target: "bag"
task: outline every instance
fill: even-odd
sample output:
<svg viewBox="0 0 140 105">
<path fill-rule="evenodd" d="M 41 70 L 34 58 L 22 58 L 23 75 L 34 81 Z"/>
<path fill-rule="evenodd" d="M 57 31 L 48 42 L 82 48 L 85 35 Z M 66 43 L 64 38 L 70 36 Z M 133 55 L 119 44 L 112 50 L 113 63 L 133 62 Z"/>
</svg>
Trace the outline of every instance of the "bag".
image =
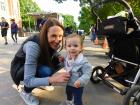
<svg viewBox="0 0 140 105">
<path fill-rule="evenodd" d="M 24 70 L 25 56 L 26 56 L 24 52 L 23 53 L 23 48 L 24 44 L 28 41 L 32 41 L 37 43 L 38 45 L 39 43 L 39 41 L 37 35 L 34 35 L 25 40 L 15 55 L 11 63 L 10 72 L 12 78 L 14 82 L 17 86 L 20 84 L 20 81 L 23 81 L 24 75 Z"/>
<path fill-rule="evenodd" d="M 25 57 L 25 53 L 23 51 L 23 46 L 26 41 L 21 45 L 21 46 L 15 55 L 11 63 L 10 72 L 12 78 L 14 82 L 17 86 L 20 84 L 20 81 L 23 81 L 24 75 L 24 69 Z"/>
<path fill-rule="evenodd" d="M 22 60 L 16 56 L 15 56 L 11 63 L 11 67 L 10 70 L 11 76 L 14 82 L 17 86 L 20 84 L 20 81 L 23 81 L 24 75 L 24 61 L 26 60 Z"/>
<path fill-rule="evenodd" d="M 126 34 L 127 32 L 127 19 L 123 17 L 116 17 L 112 18 L 105 20 L 100 23 L 98 23 L 97 32 L 98 35 L 101 35 L 114 36 L 114 37 Z"/>
</svg>

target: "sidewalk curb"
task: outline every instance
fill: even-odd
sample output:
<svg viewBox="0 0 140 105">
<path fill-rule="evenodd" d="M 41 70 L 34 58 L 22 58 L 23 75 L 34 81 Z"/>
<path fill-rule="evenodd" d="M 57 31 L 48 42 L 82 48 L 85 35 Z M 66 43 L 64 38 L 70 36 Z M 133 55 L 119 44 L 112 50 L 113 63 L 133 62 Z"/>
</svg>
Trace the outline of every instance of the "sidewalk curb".
<svg viewBox="0 0 140 105">
<path fill-rule="evenodd" d="M 91 51 L 102 52 L 106 52 L 104 53 L 109 52 L 109 49 L 98 48 L 88 47 L 84 47 L 84 50 L 89 51 Z"/>
</svg>

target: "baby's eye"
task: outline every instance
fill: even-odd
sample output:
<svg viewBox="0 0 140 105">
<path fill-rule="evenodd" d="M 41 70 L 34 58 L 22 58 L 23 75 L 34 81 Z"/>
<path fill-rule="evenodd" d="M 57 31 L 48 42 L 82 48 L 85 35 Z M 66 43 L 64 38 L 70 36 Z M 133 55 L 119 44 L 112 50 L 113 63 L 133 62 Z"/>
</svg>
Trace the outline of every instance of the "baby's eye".
<svg viewBox="0 0 140 105">
<path fill-rule="evenodd" d="M 78 47 L 78 45 L 76 44 L 72 45 L 75 47 Z"/>
</svg>

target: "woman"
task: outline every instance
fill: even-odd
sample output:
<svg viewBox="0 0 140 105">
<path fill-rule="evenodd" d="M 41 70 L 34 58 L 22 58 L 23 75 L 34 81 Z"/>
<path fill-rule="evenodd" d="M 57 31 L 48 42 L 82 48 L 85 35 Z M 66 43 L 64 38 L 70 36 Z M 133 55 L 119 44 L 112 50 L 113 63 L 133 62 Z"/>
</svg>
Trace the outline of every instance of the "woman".
<svg viewBox="0 0 140 105">
<path fill-rule="evenodd" d="M 55 57 L 52 56 L 55 55 L 56 52 L 58 48 L 59 48 L 63 38 L 64 30 L 63 26 L 55 19 L 53 18 L 49 19 L 44 23 L 44 24 L 41 30 L 40 35 L 37 35 L 38 41 L 38 43 L 35 42 L 30 40 L 26 42 L 23 46 L 23 52 L 25 53 L 26 57 L 25 56 L 24 73 L 24 89 L 20 94 L 20 95 L 23 99 L 27 105 L 39 105 L 39 101 L 36 97 L 31 94 L 32 90 L 36 87 L 43 86 L 47 86 L 54 83 L 64 83 L 68 82 L 70 75 L 71 74 L 64 72 L 66 73 L 55 74 L 57 68 L 56 65 L 58 64 L 56 60 L 51 60 Z"/>
</svg>

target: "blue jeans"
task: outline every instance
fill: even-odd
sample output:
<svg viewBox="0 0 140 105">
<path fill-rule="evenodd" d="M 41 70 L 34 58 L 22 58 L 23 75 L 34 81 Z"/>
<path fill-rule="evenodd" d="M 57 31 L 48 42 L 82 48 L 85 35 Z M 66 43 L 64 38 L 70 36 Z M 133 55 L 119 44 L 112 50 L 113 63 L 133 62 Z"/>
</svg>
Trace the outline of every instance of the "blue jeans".
<svg viewBox="0 0 140 105">
<path fill-rule="evenodd" d="M 41 78 L 51 76 L 53 74 L 53 70 L 49 67 L 43 65 L 41 66 L 40 66 L 37 68 L 36 77 L 40 77 Z M 24 88 L 25 92 L 30 93 L 35 87 L 32 88 L 24 86 Z"/>
<path fill-rule="evenodd" d="M 53 74 L 53 70 L 49 67 L 45 66 L 41 65 L 43 66 L 39 66 L 37 69 L 37 73 L 36 76 L 39 77 L 43 77 L 41 78 L 51 76 Z"/>
<path fill-rule="evenodd" d="M 66 88 L 67 100 L 71 101 L 73 98 L 74 96 L 74 105 L 83 105 L 82 101 L 83 87 L 77 88 L 70 86 L 67 85 Z"/>
</svg>

